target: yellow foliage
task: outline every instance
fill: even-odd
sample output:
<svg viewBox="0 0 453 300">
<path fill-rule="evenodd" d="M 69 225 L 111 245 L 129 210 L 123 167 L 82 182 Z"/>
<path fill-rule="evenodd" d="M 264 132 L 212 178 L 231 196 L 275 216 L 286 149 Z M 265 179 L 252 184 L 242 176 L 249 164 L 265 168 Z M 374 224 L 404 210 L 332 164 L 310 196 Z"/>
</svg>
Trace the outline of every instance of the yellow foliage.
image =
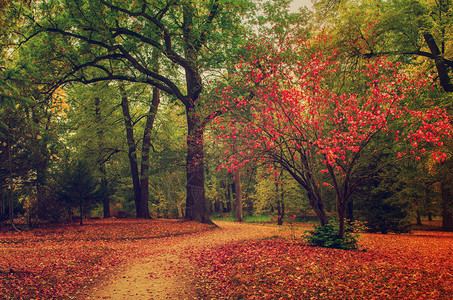
<svg viewBox="0 0 453 300">
<path fill-rule="evenodd" d="M 56 114 L 62 117 L 66 117 L 66 113 L 65 111 L 69 109 L 69 104 L 68 106 L 66 95 L 67 97 L 66 91 L 61 88 L 57 88 L 52 95 L 52 105 L 51 109 L 52 113 Z"/>
</svg>

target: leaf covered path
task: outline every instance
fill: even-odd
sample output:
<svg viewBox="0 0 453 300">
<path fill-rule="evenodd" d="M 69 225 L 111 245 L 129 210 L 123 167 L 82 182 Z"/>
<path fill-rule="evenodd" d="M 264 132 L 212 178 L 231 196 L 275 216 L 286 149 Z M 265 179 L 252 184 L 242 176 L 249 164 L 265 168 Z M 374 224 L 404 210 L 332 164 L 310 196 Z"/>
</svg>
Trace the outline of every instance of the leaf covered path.
<svg viewBox="0 0 453 300">
<path fill-rule="evenodd" d="M 194 285 L 191 280 L 194 269 L 190 259 L 192 253 L 229 242 L 269 237 L 277 234 L 279 229 L 275 227 L 259 225 L 243 224 L 229 222 L 217 221 L 216 223 L 220 228 L 188 235 L 168 237 L 156 240 L 153 253 L 147 257 L 137 258 L 131 257 L 131 263 L 114 272 L 106 280 L 95 285 L 82 296 L 85 299 L 195 299 Z"/>
</svg>

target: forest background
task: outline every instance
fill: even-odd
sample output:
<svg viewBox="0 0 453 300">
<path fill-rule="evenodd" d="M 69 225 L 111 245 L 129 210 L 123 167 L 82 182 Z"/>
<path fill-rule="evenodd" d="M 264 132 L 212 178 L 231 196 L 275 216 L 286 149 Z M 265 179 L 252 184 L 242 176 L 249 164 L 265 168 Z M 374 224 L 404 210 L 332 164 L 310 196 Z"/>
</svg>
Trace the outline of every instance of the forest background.
<svg viewBox="0 0 453 300">
<path fill-rule="evenodd" d="M 0 32 L 0 173 L 1 195 L 0 212 L 2 224 L 20 219 L 29 226 L 42 221 L 82 220 L 88 217 L 184 218 L 208 224 L 212 217 L 232 216 L 238 221 L 251 216 L 273 216 L 279 222 L 290 219 L 327 223 L 331 217 L 365 221 L 372 230 L 383 232 L 408 230 L 411 223 L 441 217 L 444 230 L 453 230 L 453 200 L 451 144 L 452 66 L 452 4 L 448 1 L 315 1 L 311 8 L 290 9 L 290 0 L 250 1 L 246 0 L 178 1 L 80 1 L 63 0 L 59 1 L 1 1 Z M 279 116 L 277 106 L 289 119 L 282 123 L 270 123 Z M 344 94 L 357 101 L 343 106 Z M 350 128 L 357 128 L 366 134 L 355 134 Z M 367 107 L 367 98 L 377 105 Z M 264 128 L 262 124 L 272 124 L 272 130 Z M 289 98 L 300 99 L 290 106 Z M 296 124 L 295 130 L 286 124 Z"/>
</svg>

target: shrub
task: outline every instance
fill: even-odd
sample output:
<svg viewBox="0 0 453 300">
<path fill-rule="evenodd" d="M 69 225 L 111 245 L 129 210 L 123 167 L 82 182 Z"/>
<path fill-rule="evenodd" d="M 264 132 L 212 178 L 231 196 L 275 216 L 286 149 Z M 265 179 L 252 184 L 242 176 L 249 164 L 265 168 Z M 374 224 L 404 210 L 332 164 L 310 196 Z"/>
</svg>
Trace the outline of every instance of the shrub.
<svg viewBox="0 0 453 300">
<path fill-rule="evenodd" d="M 309 245 L 331 248 L 350 250 L 354 250 L 358 249 L 358 235 L 354 232 L 354 228 L 348 225 L 342 238 L 340 238 L 338 234 L 339 230 L 339 226 L 336 222 L 332 222 L 322 226 L 315 226 L 312 231 L 305 231 L 309 234 L 303 237 L 303 238 Z"/>
</svg>

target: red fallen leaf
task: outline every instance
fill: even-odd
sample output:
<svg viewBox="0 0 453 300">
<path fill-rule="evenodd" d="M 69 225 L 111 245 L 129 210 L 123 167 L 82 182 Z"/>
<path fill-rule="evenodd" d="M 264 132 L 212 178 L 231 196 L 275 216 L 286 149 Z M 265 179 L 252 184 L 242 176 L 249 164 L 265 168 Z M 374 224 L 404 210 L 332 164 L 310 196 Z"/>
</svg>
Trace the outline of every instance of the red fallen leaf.
<svg viewBox="0 0 453 300">
<path fill-rule="evenodd" d="M 236 243 L 207 250 L 192 257 L 199 271 L 196 275 L 199 294 L 207 298 L 225 299 L 236 298 L 260 299 L 267 294 L 269 299 L 288 299 L 294 295 L 304 299 L 341 299 L 345 298 L 364 299 L 448 299 L 453 293 L 453 260 L 450 255 L 453 251 L 453 234 L 440 232 L 415 232 L 411 235 L 389 235 L 363 234 L 362 244 L 369 249 L 365 252 L 329 249 L 310 247 L 281 239 L 248 243 Z"/>
<path fill-rule="evenodd" d="M 209 226 L 193 222 L 180 222 L 176 220 L 90 220 L 83 226 L 62 225 L 53 227 L 35 229 L 27 232 L 0 234 L 0 243 L 3 247 L 0 251 L 0 299 L 66 299 L 70 296 L 78 294 L 86 286 L 108 272 L 115 266 L 129 261 L 131 256 L 140 258 L 153 252 L 153 240 L 158 237 L 186 234 L 206 230 Z M 1 271 L 10 269 L 15 270 L 11 273 Z"/>
</svg>

